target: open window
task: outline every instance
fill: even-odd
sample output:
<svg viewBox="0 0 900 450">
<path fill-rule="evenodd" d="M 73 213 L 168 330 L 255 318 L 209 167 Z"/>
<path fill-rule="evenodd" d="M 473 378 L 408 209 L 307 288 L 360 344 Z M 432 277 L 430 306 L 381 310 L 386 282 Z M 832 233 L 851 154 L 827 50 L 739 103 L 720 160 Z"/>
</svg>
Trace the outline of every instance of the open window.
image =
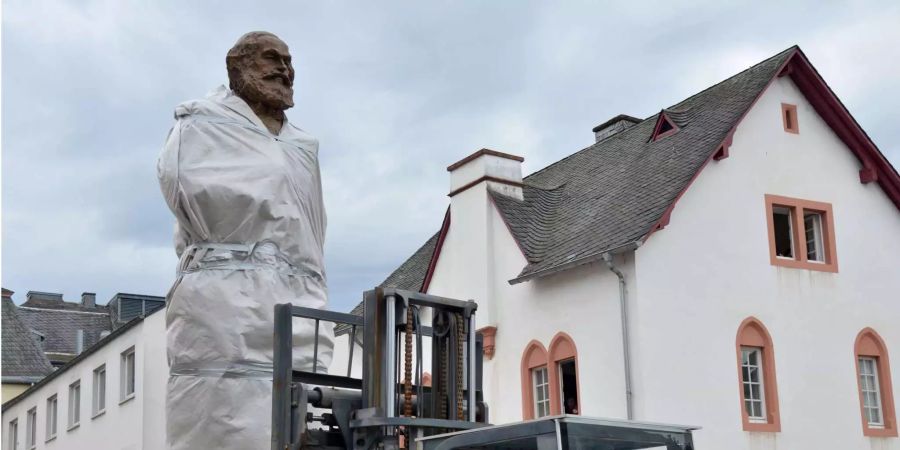
<svg viewBox="0 0 900 450">
<path fill-rule="evenodd" d="M 559 332 L 551 341 L 549 349 L 549 360 L 555 369 L 551 376 L 551 383 L 554 387 L 552 414 L 580 414 L 580 400 L 578 379 L 577 350 L 573 340 L 567 333 Z"/>
<path fill-rule="evenodd" d="M 776 432 L 780 431 L 780 422 L 776 375 L 775 370 L 774 347 L 770 335 L 761 322 L 751 316 L 743 321 L 738 330 L 736 344 L 738 367 L 741 414 L 744 431 L 753 431 Z"/>
<path fill-rule="evenodd" d="M 855 344 L 856 367 L 863 432 L 865 436 L 897 437 L 898 433 L 893 397 L 889 357 L 884 342 L 878 334 L 871 328 L 866 328 L 858 334 Z"/>
<path fill-rule="evenodd" d="M 560 408 L 562 413 L 567 414 L 579 414 L 579 402 L 577 384 L 576 365 L 574 359 L 558 362 L 560 386 L 560 399 L 561 403 Z"/>
<path fill-rule="evenodd" d="M 770 254 L 770 261 L 772 265 L 829 272 L 838 272 L 832 208 L 830 204 L 767 194 L 765 197 L 768 227 Z"/>
</svg>

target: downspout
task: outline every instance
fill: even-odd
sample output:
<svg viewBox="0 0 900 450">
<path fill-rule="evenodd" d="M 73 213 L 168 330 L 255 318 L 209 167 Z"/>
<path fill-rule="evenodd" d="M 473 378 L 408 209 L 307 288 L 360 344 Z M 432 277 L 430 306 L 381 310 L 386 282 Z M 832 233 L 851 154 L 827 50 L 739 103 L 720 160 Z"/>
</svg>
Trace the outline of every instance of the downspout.
<svg viewBox="0 0 900 450">
<path fill-rule="evenodd" d="M 604 253 L 603 258 L 608 268 L 618 277 L 619 285 L 619 289 L 623 354 L 625 373 L 626 407 L 627 419 L 633 421 L 633 403 L 631 367 L 630 358 L 627 308 L 626 295 L 626 282 L 624 274 L 616 267 L 613 261 L 613 255 L 609 253 Z"/>
</svg>

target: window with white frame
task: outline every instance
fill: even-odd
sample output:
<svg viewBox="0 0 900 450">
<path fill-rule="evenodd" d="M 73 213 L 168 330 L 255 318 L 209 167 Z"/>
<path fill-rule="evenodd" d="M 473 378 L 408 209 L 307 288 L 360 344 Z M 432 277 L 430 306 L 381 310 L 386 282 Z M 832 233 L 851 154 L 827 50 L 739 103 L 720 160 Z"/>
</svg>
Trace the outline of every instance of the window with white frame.
<svg viewBox="0 0 900 450">
<path fill-rule="evenodd" d="M 26 422 L 26 449 L 34 449 L 36 446 L 36 423 L 37 413 L 36 406 L 27 411 Z"/>
<path fill-rule="evenodd" d="M 68 426 L 70 429 L 79 425 L 80 421 L 80 407 L 81 393 L 80 380 L 73 383 L 69 386 L 68 411 Z"/>
<path fill-rule="evenodd" d="M 50 440 L 56 437 L 57 432 L 58 396 L 54 394 L 47 399 L 46 418 L 46 440 Z"/>
<path fill-rule="evenodd" d="M 766 416 L 763 370 L 762 349 L 755 347 L 742 347 L 742 364 L 741 371 L 745 408 L 748 418 L 753 422 L 766 422 Z"/>
<path fill-rule="evenodd" d="M 93 375 L 92 406 L 92 414 L 95 416 L 105 411 L 106 399 L 106 369 L 105 364 L 94 370 Z"/>
<path fill-rule="evenodd" d="M 863 398 L 863 408 L 866 420 L 870 427 L 884 427 L 881 400 L 881 394 L 878 373 L 877 359 L 872 357 L 859 357 L 858 362 L 861 393 Z"/>
<path fill-rule="evenodd" d="M 550 414 L 550 397 L 548 369 L 544 366 L 532 370 L 532 375 L 534 395 L 534 410 L 535 418 L 543 417 Z"/>
<path fill-rule="evenodd" d="M 810 262 L 821 263 L 825 263 L 822 221 L 822 213 L 816 212 L 804 211 L 804 222 L 807 253 L 807 260 Z"/>
<path fill-rule="evenodd" d="M 13 419 L 9 424 L 7 436 L 8 440 L 8 448 L 12 450 L 17 450 L 18 438 L 18 419 Z"/>
<path fill-rule="evenodd" d="M 135 390 L 135 350 L 133 346 L 121 354 L 120 381 L 120 400 L 124 401 L 134 396 Z"/>
</svg>

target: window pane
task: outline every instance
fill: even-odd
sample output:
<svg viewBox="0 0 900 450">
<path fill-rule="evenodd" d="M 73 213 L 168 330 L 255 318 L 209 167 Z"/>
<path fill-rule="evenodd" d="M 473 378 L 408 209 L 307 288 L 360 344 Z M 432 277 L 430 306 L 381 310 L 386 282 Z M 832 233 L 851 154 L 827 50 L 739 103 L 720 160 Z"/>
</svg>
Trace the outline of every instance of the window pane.
<svg viewBox="0 0 900 450">
<path fill-rule="evenodd" d="M 751 419 L 765 420 L 765 415 L 764 392 L 762 372 L 761 349 L 757 348 L 748 347 L 742 349 L 742 366 L 741 374 L 742 388 L 744 396 L 746 413 Z"/>
<path fill-rule="evenodd" d="M 790 258 L 794 258 L 793 245 L 793 239 L 791 209 L 777 206 L 773 208 L 773 219 L 775 247 L 776 251 L 776 256 Z"/>
<path fill-rule="evenodd" d="M 26 431 L 26 448 L 31 448 L 35 446 L 36 438 L 36 409 L 32 409 L 27 412 Z"/>
<path fill-rule="evenodd" d="M 814 212 L 804 212 L 804 219 L 807 250 L 807 259 L 810 261 L 821 262 L 825 262 L 824 258 L 822 224 L 822 214 Z"/>
</svg>

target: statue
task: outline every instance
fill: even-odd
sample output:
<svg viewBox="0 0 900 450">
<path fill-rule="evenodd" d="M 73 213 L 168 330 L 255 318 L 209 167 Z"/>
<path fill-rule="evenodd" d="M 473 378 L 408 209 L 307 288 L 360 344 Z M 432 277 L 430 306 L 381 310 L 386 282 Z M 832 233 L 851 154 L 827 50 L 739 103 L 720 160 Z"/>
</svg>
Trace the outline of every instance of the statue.
<svg viewBox="0 0 900 450">
<path fill-rule="evenodd" d="M 230 88 L 220 87 L 201 100 L 188 101 L 175 108 L 176 123 L 170 132 L 158 163 L 158 175 L 165 200 L 176 219 L 175 246 L 180 259 L 176 280 L 167 296 L 167 347 L 170 375 L 167 387 L 167 445 L 169 449 L 262 449 L 271 446 L 271 422 L 273 308 L 276 303 L 287 302 L 306 307 L 325 308 L 327 303 L 323 250 L 326 222 L 318 163 L 318 140 L 288 122 L 284 111 L 293 106 L 293 69 L 287 45 L 270 32 L 251 32 L 241 37 L 225 57 Z M 320 330 L 318 360 L 313 361 L 314 327 L 310 321 L 294 320 L 294 367 L 327 372 L 333 344 L 333 330 L 323 322 Z"/>
</svg>

